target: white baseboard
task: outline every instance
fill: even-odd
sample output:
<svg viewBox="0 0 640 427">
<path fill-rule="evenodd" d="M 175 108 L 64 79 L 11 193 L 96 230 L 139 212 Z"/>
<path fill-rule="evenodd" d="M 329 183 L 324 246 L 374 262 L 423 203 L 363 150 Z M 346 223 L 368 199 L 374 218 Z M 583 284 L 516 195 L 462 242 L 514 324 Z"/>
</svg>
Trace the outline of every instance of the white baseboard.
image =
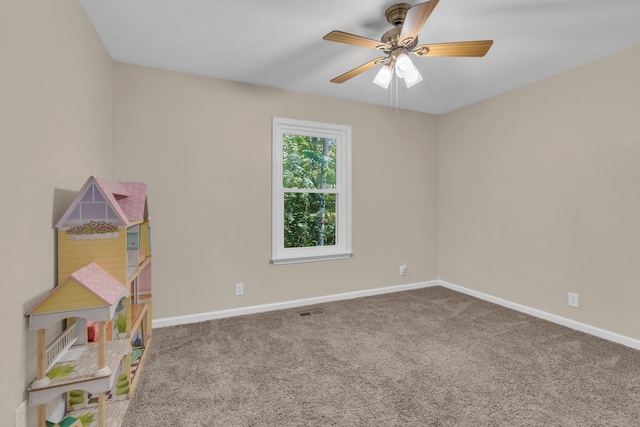
<svg viewBox="0 0 640 427">
<path fill-rule="evenodd" d="M 327 302 L 358 298 L 389 293 L 423 288 L 433 286 L 437 286 L 441 284 L 438 280 L 364 290 L 338 294 L 294 300 L 275 303 L 224 310 L 181 316 L 157 319 L 152 320 L 152 327 L 156 328 L 201 322 L 216 319 L 257 313 L 298 307 L 318 304 Z"/>
<path fill-rule="evenodd" d="M 385 287 L 303 299 L 217 311 L 158 319 L 152 321 L 153 328 L 157 328 L 201 322 L 210 320 L 305 306 L 314 305 L 327 302 L 343 300 L 436 286 L 440 286 L 490 302 L 564 326 L 636 349 L 640 350 L 640 340 L 635 339 L 569 319 L 473 290 L 448 282 L 440 280 L 429 281 L 410 284 Z"/>
<path fill-rule="evenodd" d="M 499 298 L 480 292 L 469 289 L 455 284 L 440 280 L 438 281 L 441 286 L 490 302 L 539 318 L 576 330 L 614 342 L 636 349 L 640 350 L 640 340 L 635 339 L 569 319 L 540 310 Z"/>
</svg>

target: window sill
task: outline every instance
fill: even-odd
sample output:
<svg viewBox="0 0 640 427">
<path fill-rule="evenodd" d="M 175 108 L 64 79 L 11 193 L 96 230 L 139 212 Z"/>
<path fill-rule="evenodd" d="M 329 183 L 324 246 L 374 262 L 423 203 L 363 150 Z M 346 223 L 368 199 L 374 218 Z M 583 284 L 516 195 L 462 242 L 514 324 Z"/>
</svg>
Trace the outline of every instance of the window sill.
<svg viewBox="0 0 640 427">
<path fill-rule="evenodd" d="M 273 265 L 281 265 L 299 263 L 303 263 L 312 262 L 333 260 L 342 259 L 347 259 L 353 256 L 353 252 L 349 252 L 345 253 L 338 253 L 326 255 L 304 256 L 298 257 L 276 258 L 272 258 L 271 261 Z"/>
</svg>

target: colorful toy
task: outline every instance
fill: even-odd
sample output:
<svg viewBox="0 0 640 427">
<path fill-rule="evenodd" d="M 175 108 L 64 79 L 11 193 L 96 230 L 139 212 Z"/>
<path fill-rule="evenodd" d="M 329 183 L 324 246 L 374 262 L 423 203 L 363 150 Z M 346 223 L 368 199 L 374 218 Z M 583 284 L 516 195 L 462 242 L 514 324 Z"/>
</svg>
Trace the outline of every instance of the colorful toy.
<svg viewBox="0 0 640 427">
<path fill-rule="evenodd" d="M 28 389 L 30 405 L 38 405 L 38 427 L 46 427 L 46 403 L 63 393 L 67 394 L 68 407 L 85 404 L 86 393 L 98 395 L 98 426 L 106 426 L 107 393 L 128 397 L 135 387 L 137 376 L 128 382 L 132 374 L 131 359 L 131 333 L 136 331 L 136 346 L 143 349 L 149 345 L 150 336 L 151 272 L 150 226 L 148 220 L 147 185 L 139 182 L 114 182 L 92 176 L 87 181 L 55 226 L 58 230 L 58 285 L 38 302 L 26 315 L 29 319 L 29 329 L 38 329 L 38 357 L 37 378 Z M 65 330 L 47 346 L 45 331 L 62 321 L 66 323 Z M 97 332 L 94 325 L 89 326 L 90 336 L 98 338 L 96 343 L 89 343 L 88 322 L 97 322 Z M 140 372 L 141 359 L 135 372 Z"/>
<path fill-rule="evenodd" d="M 58 423 L 54 423 L 47 421 L 46 424 L 47 427 L 83 427 L 81 421 L 73 417 L 66 417 Z"/>
</svg>

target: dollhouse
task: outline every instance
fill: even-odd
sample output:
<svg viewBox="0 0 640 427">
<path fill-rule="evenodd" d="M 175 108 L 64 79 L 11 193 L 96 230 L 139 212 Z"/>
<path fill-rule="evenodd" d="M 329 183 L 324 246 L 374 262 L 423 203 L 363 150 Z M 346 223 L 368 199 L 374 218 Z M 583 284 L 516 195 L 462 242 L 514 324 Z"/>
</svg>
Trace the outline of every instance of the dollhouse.
<svg viewBox="0 0 640 427">
<path fill-rule="evenodd" d="M 65 394 L 67 414 L 86 425 L 119 426 L 128 403 L 127 399 L 135 386 L 145 353 L 151 339 L 151 246 L 146 184 L 139 182 L 113 182 L 91 175 L 56 225 L 58 249 L 58 285 L 26 313 L 30 329 L 38 331 L 37 377 L 27 390 L 29 395 L 29 405 L 38 405 L 38 427 L 53 425 L 47 419 L 45 403 Z M 47 340 L 47 332 L 62 324 L 62 333 L 52 340 Z"/>
</svg>

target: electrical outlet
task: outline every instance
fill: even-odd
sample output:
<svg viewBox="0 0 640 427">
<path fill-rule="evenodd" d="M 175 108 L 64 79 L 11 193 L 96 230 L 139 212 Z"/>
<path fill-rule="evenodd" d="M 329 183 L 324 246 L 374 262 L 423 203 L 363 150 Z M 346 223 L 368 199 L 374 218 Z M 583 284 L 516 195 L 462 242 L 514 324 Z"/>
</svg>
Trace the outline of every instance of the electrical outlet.
<svg viewBox="0 0 640 427">
<path fill-rule="evenodd" d="M 23 401 L 21 405 L 15 410 L 14 417 L 14 427 L 27 427 L 26 414 L 26 401 Z"/>
<path fill-rule="evenodd" d="M 568 305 L 572 307 L 579 308 L 579 294 L 577 293 L 568 292 Z"/>
<path fill-rule="evenodd" d="M 242 296 L 244 293 L 244 285 L 243 283 L 239 283 L 235 285 L 235 292 L 236 296 Z"/>
<path fill-rule="evenodd" d="M 407 265 L 408 264 L 404 263 L 399 267 L 399 273 L 401 276 L 405 276 L 407 271 Z"/>
</svg>

